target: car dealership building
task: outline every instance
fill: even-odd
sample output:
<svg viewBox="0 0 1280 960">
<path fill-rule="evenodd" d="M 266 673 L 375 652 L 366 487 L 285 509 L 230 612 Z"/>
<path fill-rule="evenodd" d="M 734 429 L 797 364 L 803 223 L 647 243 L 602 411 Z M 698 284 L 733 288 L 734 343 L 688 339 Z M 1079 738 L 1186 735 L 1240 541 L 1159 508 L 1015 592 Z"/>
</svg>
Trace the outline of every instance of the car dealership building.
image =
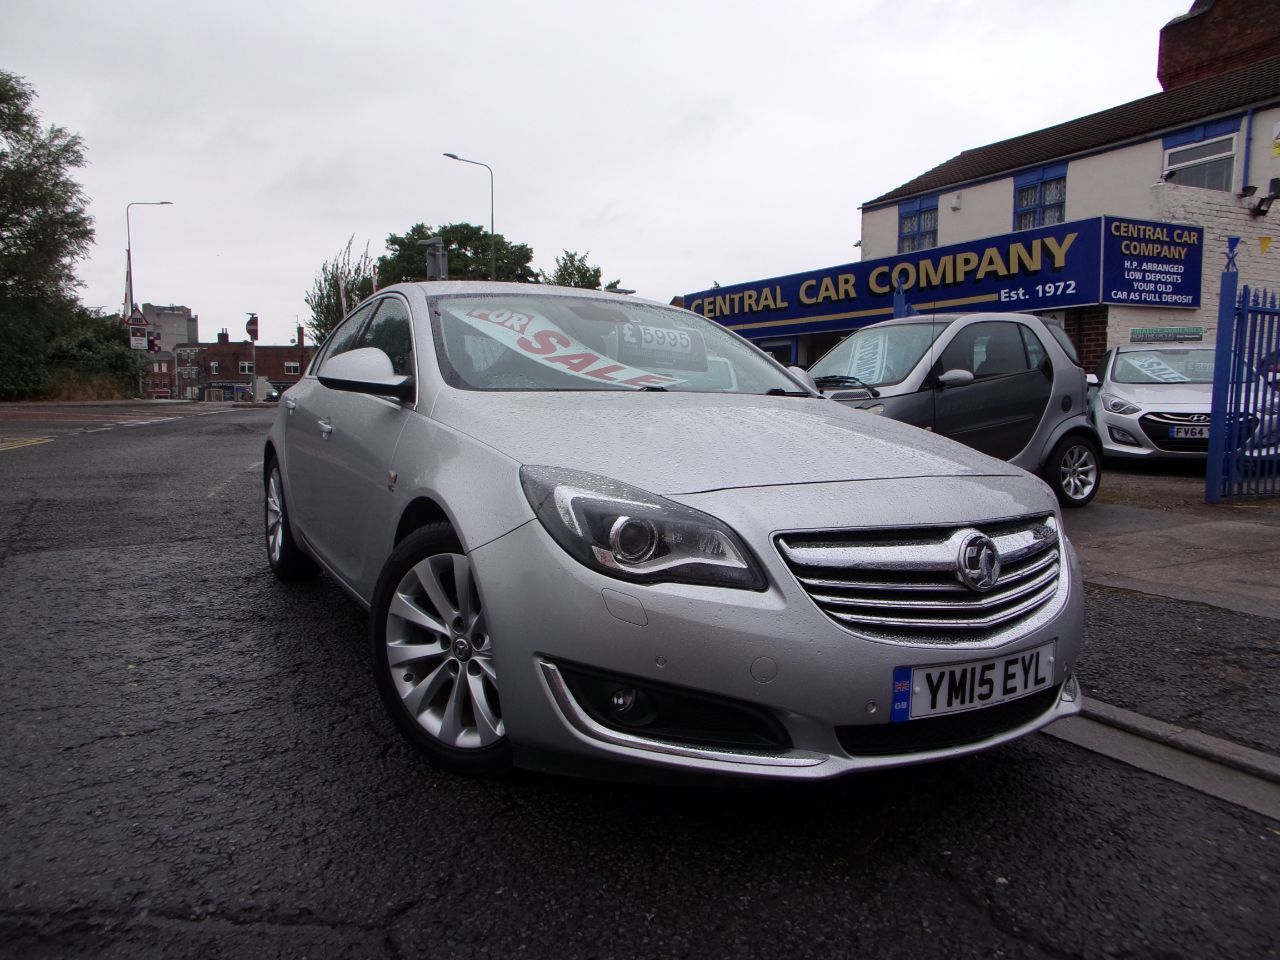
<svg viewBox="0 0 1280 960">
<path fill-rule="evenodd" d="M 686 294 L 683 305 L 746 336 L 786 363 L 810 364 L 853 329 L 907 310 L 920 312 L 1029 311 L 1064 327 L 1088 366 L 1139 331 L 1179 328 L 1178 336 L 1211 340 L 1216 328 L 1219 278 L 1230 246 L 1244 284 L 1280 291 L 1280 205 L 1280 115 L 1280 20 L 1265 0 L 1196 0 L 1191 9 L 1162 28 L 1158 74 L 1163 92 L 1095 114 L 965 152 L 862 205 L 862 261 Z"/>
</svg>

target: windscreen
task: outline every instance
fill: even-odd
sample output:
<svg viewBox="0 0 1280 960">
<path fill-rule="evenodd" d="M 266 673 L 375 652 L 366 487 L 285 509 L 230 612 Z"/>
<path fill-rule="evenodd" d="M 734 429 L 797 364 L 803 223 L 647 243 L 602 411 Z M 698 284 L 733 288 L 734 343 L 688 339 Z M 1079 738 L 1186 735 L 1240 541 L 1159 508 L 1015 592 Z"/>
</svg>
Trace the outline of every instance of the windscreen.
<svg viewBox="0 0 1280 960">
<path fill-rule="evenodd" d="M 1153 349 L 1121 353 L 1116 356 L 1111 379 L 1119 383 L 1140 384 L 1167 383 L 1213 383 L 1215 352 L 1211 349 Z"/>
<path fill-rule="evenodd" d="M 947 324 L 943 322 L 921 322 L 868 327 L 856 332 L 841 342 L 812 366 L 809 372 L 820 386 L 834 386 L 856 381 L 856 385 L 875 387 L 898 383 L 905 378 L 925 354 Z"/>
<path fill-rule="evenodd" d="M 723 329 L 691 313 L 625 300 L 547 296 L 498 295 L 443 297 L 433 301 L 432 314 L 439 363 L 446 381 L 457 388 L 491 391 L 648 390 L 739 393 L 801 392 L 800 386 L 773 361 Z"/>
</svg>

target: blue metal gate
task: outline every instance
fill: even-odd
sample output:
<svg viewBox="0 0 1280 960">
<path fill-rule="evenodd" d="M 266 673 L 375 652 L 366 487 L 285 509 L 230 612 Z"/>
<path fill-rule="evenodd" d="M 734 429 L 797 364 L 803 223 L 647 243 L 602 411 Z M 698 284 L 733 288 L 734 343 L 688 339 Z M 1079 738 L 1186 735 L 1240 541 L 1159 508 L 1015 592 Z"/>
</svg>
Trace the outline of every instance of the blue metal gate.
<svg viewBox="0 0 1280 960">
<path fill-rule="evenodd" d="M 1209 452 L 1206 473 L 1206 502 L 1213 503 L 1232 498 L 1280 495 L 1280 304 L 1275 293 L 1239 286 L 1234 260 L 1234 243 L 1230 248 L 1227 271 L 1222 274 L 1213 386 Z"/>
</svg>

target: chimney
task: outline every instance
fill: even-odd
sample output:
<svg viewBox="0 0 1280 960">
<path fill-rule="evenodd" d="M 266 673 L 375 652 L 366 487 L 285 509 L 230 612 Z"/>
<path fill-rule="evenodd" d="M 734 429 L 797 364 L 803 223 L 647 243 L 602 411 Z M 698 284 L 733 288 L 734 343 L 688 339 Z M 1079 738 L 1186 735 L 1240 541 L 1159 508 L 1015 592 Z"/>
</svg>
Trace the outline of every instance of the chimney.
<svg viewBox="0 0 1280 960">
<path fill-rule="evenodd" d="M 296 332 L 297 345 L 300 349 L 304 347 L 304 329 L 302 325 L 297 325 Z"/>
<path fill-rule="evenodd" d="M 227 329 L 223 328 L 217 335 L 217 342 L 220 344 L 229 344 L 229 334 Z"/>
</svg>

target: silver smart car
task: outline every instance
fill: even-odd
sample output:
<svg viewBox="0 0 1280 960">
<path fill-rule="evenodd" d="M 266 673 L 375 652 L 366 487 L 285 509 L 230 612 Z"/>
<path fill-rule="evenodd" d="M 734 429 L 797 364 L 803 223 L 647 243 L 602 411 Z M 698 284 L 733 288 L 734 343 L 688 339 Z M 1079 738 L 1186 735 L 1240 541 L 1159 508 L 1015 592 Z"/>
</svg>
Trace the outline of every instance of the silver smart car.
<svg viewBox="0 0 1280 960">
<path fill-rule="evenodd" d="M 836 400 L 940 434 L 1039 474 L 1052 486 L 1062 506 L 1081 507 L 1093 500 L 1101 480 L 1099 440 L 1086 415 L 1086 378 L 1070 341 L 1062 329 L 1026 314 L 911 315 L 858 329 L 817 361 L 809 371 L 818 386 Z"/>
<path fill-rule="evenodd" d="M 284 394 L 264 451 L 266 546 L 271 568 L 284 579 L 325 570 L 371 612 L 372 669 L 389 714 L 410 741 L 445 768 L 486 775 L 511 765 L 587 773 L 622 765 L 743 777 L 812 779 L 969 753 L 1008 741 L 1081 709 L 1074 669 L 1082 637 L 1082 583 L 1050 488 L 1017 468 L 939 437 L 826 400 L 752 345 L 693 313 L 615 294 L 530 285 L 442 282 L 395 285 L 361 304 L 324 342 L 302 380 Z"/>
</svg>

